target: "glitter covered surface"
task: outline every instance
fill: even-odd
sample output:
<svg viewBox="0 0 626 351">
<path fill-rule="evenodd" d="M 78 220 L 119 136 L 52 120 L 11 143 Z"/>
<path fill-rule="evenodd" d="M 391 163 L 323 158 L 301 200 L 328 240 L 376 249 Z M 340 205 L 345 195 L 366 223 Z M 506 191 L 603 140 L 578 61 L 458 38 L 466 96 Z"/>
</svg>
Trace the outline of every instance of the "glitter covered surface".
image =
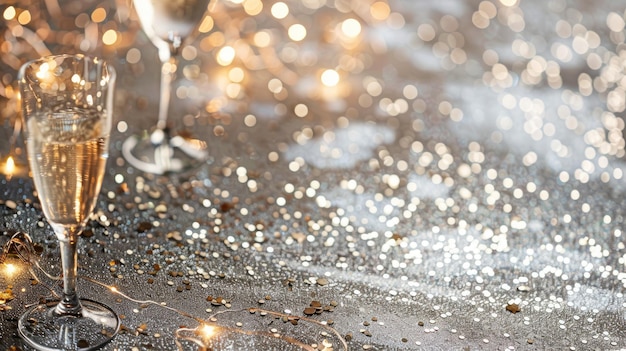
<svg viewBox="0 0 626 351">
<path fill-rule="evenodd" d="M 20 63 L 49 51 L 82 52 L 104 56 L 118 68 L 116 130 L 112 138 L 108 171 L 94 218 L 81 238 L 79 257 L 82 295 L 105 302 L 122 316 L 123 329 L 105 350 L 197 349 L 194 340 L 214 349 L 326 349 L 375 350 L 522 349 L 617 350 L 626 348 L 626 249 L 624 235 L 625 156 L 624 125 L 626 60 L 624 7 L 617 1 L 428 1 L 368 1 L 310 0 L 274 2 L 220 0 L 213 8 L 193 42 L 181 50 L 172 121 L 207 143 L 212 157 L 204 165 L 183 174 L 156 177 L 133 170 L 121 157 L 121 143 L 128 135 L 155 124 L 159 64 L 155 49 L 140 31 L 127 2 L 48 2 L 40 9 L 26 1 L 1 5 L 0 108 L 4 140 L 11 140 L 15 118 L 15 75 Z M 59 270 L 56 240 L 40 211 L 30 178 L 2 176 L 0 183 L 0 245 L 18 230 L 31 234 L 41 268 L 54 276 Z M 16 334 L 17 319 L 28 305 L 59 292 L 58 283 L 31 265 L 40 282 L 31 279 L 27 264 L 10 252 L 0 267 L 0 349 L 27 349 Z M 208 333 L 200 324 L 204 319 L 216 327 Z M 13 146 L 2 142 L 3 161 Z"/>
</svg>

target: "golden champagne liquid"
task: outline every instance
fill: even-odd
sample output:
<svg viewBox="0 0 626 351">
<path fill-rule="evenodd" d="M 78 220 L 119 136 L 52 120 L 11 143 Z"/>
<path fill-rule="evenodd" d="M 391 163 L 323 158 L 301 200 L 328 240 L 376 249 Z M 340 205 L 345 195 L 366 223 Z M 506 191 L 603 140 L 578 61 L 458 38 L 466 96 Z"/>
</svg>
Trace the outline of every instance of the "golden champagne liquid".
<svg viewBox="0 0 626 351">
<path fill-rule="evenodd" d="M 133 0 L 142 25 L 147 32 L 153 32 L 160 38 L 165 41 L 172 41 L 175 36 L 183 39 L 190 35 L 196 26 L 197 26 L 207 10 L 209 0 Z"/>
<path fill-rule="evenodd" d="M 102 184 L 108 152 L 108 135 L 102 135 L 102 114 L 87 110 L 83 111 L 75 109 L 73 110 L 53 113 L 47 116 L 35 116 L 29 119 L 27 144 L 30 166 L 44 214 L 50 223 L 66 226 L 83 226 L 94 208 Z"/>
</svg>

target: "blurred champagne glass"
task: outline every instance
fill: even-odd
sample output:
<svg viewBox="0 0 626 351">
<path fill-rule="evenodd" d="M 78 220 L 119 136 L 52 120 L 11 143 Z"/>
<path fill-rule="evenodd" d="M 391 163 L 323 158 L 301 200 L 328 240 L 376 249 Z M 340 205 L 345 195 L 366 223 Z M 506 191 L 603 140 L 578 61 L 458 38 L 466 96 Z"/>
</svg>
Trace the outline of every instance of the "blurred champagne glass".
<svg viewBox="0 0 626 351">
<path fill-rule="evenodd" d="M 208 155 L 205 142 L 201 140 L 174 134 L 168 123 L 169 109 L 172 90 L 172 85 L 177 67 L 177 56 L 183 43 L 195 33 L 197 27 L 207 11 L 209 0 L 132 0 L 144 32 L 157 49 L 161 63 L 161 77 L 158 119 L 155 128 L 145 136 L 131 136 L 123 143 L 122 150 L 124 158 L 133 166 L 143 171 L 156 174 L 161 174 L 182 171 L 205 161 Z"/>
<path fill-rule="evenodd" d="M 120 321 L 116 314 L 107 306 L 95 301 L 79 298 L 77 291 L 77 244 L 78 238 L 96 204 L 103 180 L 108 152 L 112 115 L 115 73 L 112 67 L 102 60 L 78 55 L 59 55 L 44 57 L 24 64 L 18 74 L 21 97 L 23 125 L 29 162 L 38 195 L 44 214 L 55 233 L 59 242 L 62 264 L 63 292 L 61 301 L 36 305 L 23 314 L 18 322 L 18 330 L 22 338 L 29 344 L 39 350 L 94 350 L 107 343 L 119 331 Z"/>
</svg>

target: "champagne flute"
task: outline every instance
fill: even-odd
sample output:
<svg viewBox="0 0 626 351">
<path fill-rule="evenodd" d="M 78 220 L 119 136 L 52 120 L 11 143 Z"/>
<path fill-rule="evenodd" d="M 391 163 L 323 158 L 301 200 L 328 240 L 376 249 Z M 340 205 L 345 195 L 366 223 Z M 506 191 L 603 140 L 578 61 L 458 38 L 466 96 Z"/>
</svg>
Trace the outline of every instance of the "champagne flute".
<svg viewBox="0 0 626 351">
<path fill-rule="evenodd" d="M 123 143 L 122 150 L 123 155 L 130 164 L 143 171 L 156 174 L 182 171 L 202 162 L 207 159 L 206 143 L 200 140 L 173 134 L 167 122 L 171 95 L 171 86 L 174 79 L 177 66 L 177 55 L 184 41 L 193 34 L 206 11 L 210 0 L 134 0 L 134 5 L 143 30 L 152 43 L 157 47 L 161 66 L 161 78 L 158 120 L 152 132 L 143 136 L 132 136 Z"/>
<path fill-rule="evenodd" d="M 107 306 L 95 301 L 79 298 L 77 292 L 77 244 L 78 238 L 96 204 L 103 180 L 108 152 L 112 116 L 115 70 L 102 60 L 81 55 L 58 55 L 44 57 L 24 64 L 18 74 L 22 105 L 22 116 L 28 157 L 35 185 L 43 211 L 59 242 L 62 263 L 63 289 L 62 299 L 58 303 L 40 304 L 29 309 L 18 321 L 18 329 L 22 338 L 33 347 L 43 350 L 93 350 L 107 343 L 119 331 L 120 321 L 116 314 Z"/>
</svg>

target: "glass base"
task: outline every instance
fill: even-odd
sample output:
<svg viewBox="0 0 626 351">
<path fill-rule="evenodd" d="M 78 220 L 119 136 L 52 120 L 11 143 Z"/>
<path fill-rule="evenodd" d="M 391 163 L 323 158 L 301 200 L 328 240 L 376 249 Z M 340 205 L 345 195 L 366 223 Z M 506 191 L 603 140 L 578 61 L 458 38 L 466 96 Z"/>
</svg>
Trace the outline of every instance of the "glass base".
<svg viewBox="0 0 626 351">
<path fill-rule="evenodd" d="M 100 303 L 86 299 L 81 299 L 82 311 L 77 315 L 61 315 L 56 312 L 56 303 L 43 304 L 35 306 L 22 315 L 18 323 L 19 334 L 28 344 L 39 350 L 96 350 L 108 342 L 116 335 L 120 328 L 120 321 L 117 315 L 108 307 Z"/>
<path fill-rule="evenodd" d="M 158 129 L 148 135 L 142 136 L 132 136 L 125 140 L 122 146 L 122 153 L 127 162 L 134 167 L 142 171 L 155 174 L 175 173 L 184 171 L 198 166 L 208 159 L 208 155 L 206 142 L 198 139 L 186 138 L 179 136 L 169 137 L 167 131 Z"/>
</svg>

